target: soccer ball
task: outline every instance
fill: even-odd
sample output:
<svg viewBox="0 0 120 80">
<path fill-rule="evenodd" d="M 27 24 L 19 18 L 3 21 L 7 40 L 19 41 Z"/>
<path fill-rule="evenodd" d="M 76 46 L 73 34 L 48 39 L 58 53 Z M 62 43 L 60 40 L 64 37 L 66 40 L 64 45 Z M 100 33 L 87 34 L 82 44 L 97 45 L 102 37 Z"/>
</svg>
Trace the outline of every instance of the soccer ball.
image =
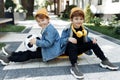
<svg viewBox="0 0 120 80">
<path fill-rule="evenodd" d="M 28 35 L 25 40 L 24 43 L 25 46 L 27 50 L 34 51 L 36 51 L 37 47 L 35 44 L 33 45 L 30 44 L 30 40 L 34 38 L 39 39 L 40 40 L 42 36 L 41 35 L 39 36 L 31 34 L 32 35 Z"/>
</svg>

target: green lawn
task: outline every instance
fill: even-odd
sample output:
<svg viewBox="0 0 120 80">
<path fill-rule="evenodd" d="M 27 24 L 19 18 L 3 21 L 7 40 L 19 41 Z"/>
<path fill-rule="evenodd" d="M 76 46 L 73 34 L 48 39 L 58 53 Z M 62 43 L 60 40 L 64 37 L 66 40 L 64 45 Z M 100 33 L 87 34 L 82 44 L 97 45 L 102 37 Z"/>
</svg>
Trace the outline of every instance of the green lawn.
<svg viewBox="0 0 120 80">
<path fill-rule="evenodd" d="M 115 32 L 115 28 L 111 28 L 106 26 L 94 26 L 90 25 L 92 26 L 85 26 L 93 30 L 101 33 L 112 37 L 120 40 L 120 35 L 116 34 Z"/>
<path fill-rule="evenodd" d="M 25 29 L 25 26 L 12 25 L 9 24 L 9 25 L 4 26 L 0 27 L 0 32 L 20 32 Z"/>
<path fill-rule="evenodd" d="M 20 32 L 24 30 L 25 28 L 25 26 L 21 26 L 13 25 L 8 25 L 0 27 L 0 32 Z M 4 43 L 0 43 L 0 51 L 2 47 L 6 45 Z"/>
<path fill-rule="evenodd" d="M 1 48 L 5 46 L 5 44 L 4 43 L 0 43 L 0 51 L 1 49 Z"/>
</svg>

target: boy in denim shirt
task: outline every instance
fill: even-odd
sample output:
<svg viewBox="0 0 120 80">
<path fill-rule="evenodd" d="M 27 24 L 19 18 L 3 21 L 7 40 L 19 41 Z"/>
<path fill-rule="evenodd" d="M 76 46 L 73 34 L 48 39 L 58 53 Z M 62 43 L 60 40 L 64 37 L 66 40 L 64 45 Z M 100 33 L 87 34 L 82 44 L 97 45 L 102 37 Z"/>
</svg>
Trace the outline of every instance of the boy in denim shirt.
<svg viewBox="0 0 120 80">
<path fill-rule="evenodd" d="M 111 63 L 106 57 L 103 52 L 100 48 L 98 44 L 97 43 L 96 39 L 92 39 L 91 41 L 86 41 L 87 32 L 84 27 L 83 25 L 84 19 L 84 14 L 83 10 L 78 7 L 76 7 L 72 9 L 70 15 L 71 24 L 65 29 L 63 31 L 61 37 L 61 46 L 65 49 L 65 53 L 69 56 L 69 60 L 70 60 L 72 66 L 70 70 L 71 74 L 72 74 L 77 78 L 84 78 L 84 76 L 82 72 L 78 69 L 77 61 L 79 53 L 80 54 L 81 54 L 86 51 L 92 49 L 95 54 L 101 61 L 100 66 L 104 68 L 107 68 L 111 70 L 117 70 L 119 67 Z"/>
<path fill-rule="evenodd" d="M 39 40 L 35 38 L 34 38 L 30 40 L 30 44 L 34 44 L 38 46 L 37 50 L 35 51 L 29 51 L 31 50 L 23 51 L 15 52 L 11 52 L 4 48 L 2 49 L 4 54 L 6 54 L 6 56 L 4 55 L 0 55 L 0 60 L 3 65 L 7 65 L 10 61 L 15 62 L 21 62 L 26 61 L 32 59 L 41 58 L 44 60 L 42 61 L 47 61 L 55 58 L 59 56 L 60 54 L 61 56 L 60 38 L 60 37 L 58 32 L 50 22 L 49 23 L 50 18 L 49 18 L 47 10 L 45 8 L 41 8 L 43 9 L 38 10 L 35 16 L 36 21 L 37 21 L 39 26 L 42 28 L 41 32 L 42 36 L 43 37 Z"/>
</svg>

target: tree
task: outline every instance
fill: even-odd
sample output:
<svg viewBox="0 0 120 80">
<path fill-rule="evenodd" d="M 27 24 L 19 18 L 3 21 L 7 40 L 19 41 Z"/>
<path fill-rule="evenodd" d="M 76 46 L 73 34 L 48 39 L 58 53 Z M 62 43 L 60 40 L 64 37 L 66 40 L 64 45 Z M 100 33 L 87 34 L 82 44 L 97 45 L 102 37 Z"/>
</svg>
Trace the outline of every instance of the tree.
<svg viewBox="0 0 120 80">
<path fill-rule="evenodd" d="M 14 8 L 15 10 L 16 4 L 11 0 L 6 0 L 5 3 L 5 8 L 7 12 L 14 13 Z"/>
<path fill-rule="evenodd" d="M 21 0 L 21 3 L 23 7 L 24 8 L 28 11 L 27 14 L 27 19 L 29 16 L 33 16 L 34 6 L 34 0 Z"/>
<path fill-rule="evenodd" d="M 46 9 L 49 5 L 51 10 L 52 6 L 51 5 L 55 2 L 52 0 L 46 0 L 45 3 L 45 5 Z"/>
<path fill-rule="evenodd" d="M 16 4 L 12 1 L 14 0 L 5 0 L 5 11 L 6 9 L 5 13 L 5 17 L 8 18 L 12 18 L 12 21 L 8 23 L 10 24 L 14 24 L 14 10 L 16 6 Z"/>
<path fill-rule="evenodd" d="M 89 4 L 91 5 L 92 0 L 89 0 Z"/>
<path fill-rule="evenodd" d="M 93 19 L 93 15 L 90 9 L 90 4 L 88 4 L 85 10 L 85 22 L 87 23 L 91 23 L 89 22 Z"/>
<path fill-rule="evenodd" d="M 3 18 L 4 16 L 4 0 L 0 0 L 0 18 Z"/>
</svg>

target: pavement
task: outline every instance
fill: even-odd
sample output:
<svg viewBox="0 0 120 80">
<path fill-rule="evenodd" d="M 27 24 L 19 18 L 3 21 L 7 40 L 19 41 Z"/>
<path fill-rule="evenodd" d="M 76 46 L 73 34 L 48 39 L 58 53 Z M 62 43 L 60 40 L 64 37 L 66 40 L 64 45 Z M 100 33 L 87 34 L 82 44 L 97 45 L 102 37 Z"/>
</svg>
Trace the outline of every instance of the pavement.
<svg viewBox="0 0 120 80">
<path fill-rule="evenodd" d="M 12 62 L 8 65 L 6 66 L 2 66 L 0 63 L 0 80 L 80 80 L 78 79 L 77 79 L 70 74 L 70 63 L 68 59 L 69 58 L 62 59 L 58 58 L 46 63 L 44 61 L 43 63 L 41 59 L 35 59 L 24 62 Z M 111 71 L 107 69 L 104 69 L 99 66 L 100 61 L 101 62 L 94 54 L 90 56 L 83 54 L 83 55 L 79 57 L 78 62 L 79 68 L 83 73 L 85 77 L 85 78 L 81 80 L 120 80 L 120 69 L 117 71 Z M 39 34 L 41 29 L 37 24 L 35 20 L 29 20 L 25 21 L 20 21 L 16 23 L 19 25 L 23 25 L 27 28 L 20 33 L 13 32 L 1 33 L 0 34 L 0 42 L 3 42 L 7 44 L 6 47 L 11 50 L 14 51 L 22 51 L 26 50 L 24 46 L 24 41 L 27 35 L 32 34 Z M 120 41 L 118 40 L 90 30 L 89 35 L 90 37 L 94 37 L 97 38 L 97 41 L 99 45 L 105 54 L 111 62 L 119 66 L 120 68 Z M 58 31 L 60 35 L 65 26 L 71 22 L 61 20 L 54 15 L 50 15 L 51 19 L 51 22 L 55 27 Z"/>
</svg>

